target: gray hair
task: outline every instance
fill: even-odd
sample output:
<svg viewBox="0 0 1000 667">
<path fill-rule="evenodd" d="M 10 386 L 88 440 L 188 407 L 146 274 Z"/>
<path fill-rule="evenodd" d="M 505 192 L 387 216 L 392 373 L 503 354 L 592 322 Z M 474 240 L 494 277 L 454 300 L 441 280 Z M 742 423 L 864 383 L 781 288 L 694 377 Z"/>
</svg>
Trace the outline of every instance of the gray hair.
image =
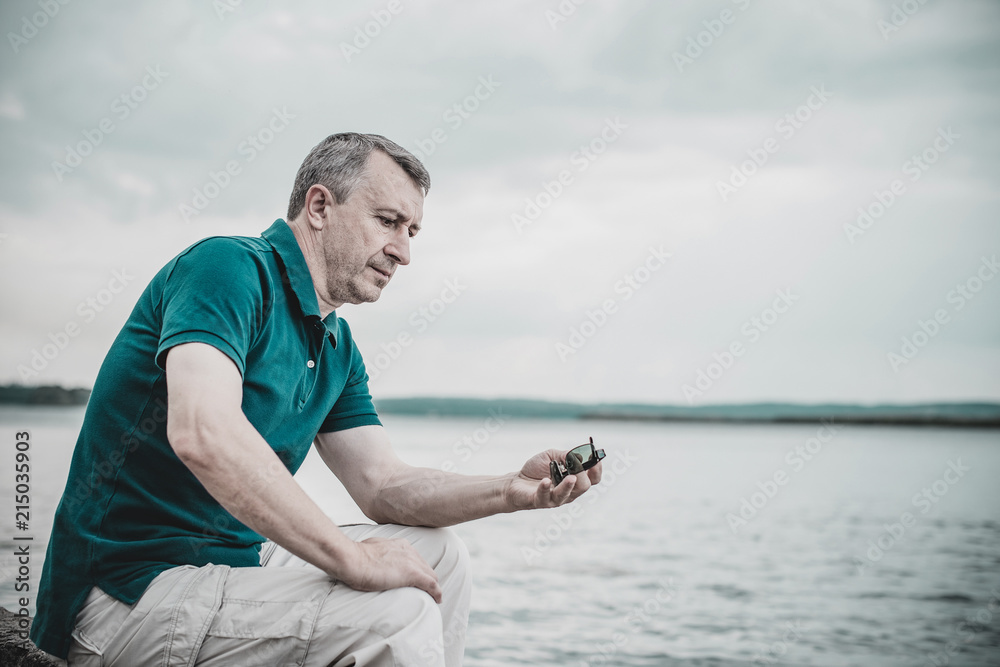
<svg viewBox="0 0 1000 667">
<path fill-rule="evenodd" d="M 311 150 L 298 170 L 289 202 L 287 220 L 293 220 L 303 209 L 307 191 L 314 183 L 328 187 L 337 204 L 343 204 L 365 177 L 368 160 L 372 151 L 379 150 L 393 159 L 426 194 L 430 187 L 430 176 L 423 164 L 407 150 L 381 135 L 347 132 L 330 135 Z"/>
</svg>

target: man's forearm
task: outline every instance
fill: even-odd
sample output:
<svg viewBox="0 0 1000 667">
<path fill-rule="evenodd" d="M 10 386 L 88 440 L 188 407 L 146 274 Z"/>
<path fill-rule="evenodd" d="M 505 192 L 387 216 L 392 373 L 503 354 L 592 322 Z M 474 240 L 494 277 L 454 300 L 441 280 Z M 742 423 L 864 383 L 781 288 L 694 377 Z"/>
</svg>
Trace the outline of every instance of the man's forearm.
<svg viewBox="0 0 1000 667">
<path fill-rule="evenodd" d="M 600 464 L 588 470 L 585 475 L 571 475 L 555 487 L 549 477 L 549 464 L 565 454 L 559 450 L 551 449 L 532 456 L 517 473 L 495 476 L 471 476 L 409 466 L 396 456 L 381 425 L 370 425 L 319 434 L 316 443 L 319 454 L 341 481 L 365 515 L 376 522 L 437 527 L 448 526 L 497 514 L 533 508 L 555 507 L 572 501 L 600 479 Z"/>
<path fill-rule="evenodd" d="M 405 468 L 390 478 L 382 488 L 375 501 L 371 517 L 378 522 L 440 527 L 453 525 L 501 513 L 511 512 L 526 508 L 514 506 L 507 491 L 515 473 L 502 476 L 468 476 L 425 468 Z"/>
</svg>

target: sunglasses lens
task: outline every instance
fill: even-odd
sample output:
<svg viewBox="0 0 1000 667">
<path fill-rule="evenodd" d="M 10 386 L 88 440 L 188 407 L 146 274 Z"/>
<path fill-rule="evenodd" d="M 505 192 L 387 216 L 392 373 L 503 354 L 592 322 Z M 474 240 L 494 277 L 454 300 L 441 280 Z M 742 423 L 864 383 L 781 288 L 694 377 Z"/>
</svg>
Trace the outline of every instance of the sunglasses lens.
<svg viewBox="0 0 1000 667">
<path fill-rule="evenodd" d="M 603 450 L 596 450 L 592 444 L 587 444 L 575 448 L 568 453 L 566 461 L 566 467 L 574 474 L 584 471 L 594 466 L 603 456 Z"/>
<path fill-rule="evenodd" d="M 584 465 L 591 455 L 590 446 L 586 446 L 578 447 L 572 450 L 567 454 L 566 461 L 566 468 L 571 474 L 575 474 L 581 472 L 585 469 Z"/>
<path fill-rule="evenodd" d="M 569 451 L 566 457 L 565 468 L 567 474 L 577 474 L 593 467 L 605 457 L 605 453 L 603 449 L 596 449 L 591 438 L 590 443 L 575 448 Z"/>
</svg>

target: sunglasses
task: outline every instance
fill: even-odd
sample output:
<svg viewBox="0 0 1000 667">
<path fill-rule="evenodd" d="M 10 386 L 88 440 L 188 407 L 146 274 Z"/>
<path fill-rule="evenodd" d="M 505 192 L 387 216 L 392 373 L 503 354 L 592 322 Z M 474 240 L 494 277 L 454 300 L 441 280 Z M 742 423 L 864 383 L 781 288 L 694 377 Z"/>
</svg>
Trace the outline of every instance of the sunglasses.
<svg viewBox="0 0 1000 667">
<path fill-rule="evenodd" d="M 566 476 L 583 472 L 597 465 L 606 455 L 604 450 L 595 448 L 592 436 L 589 443 L 576 447 L 568 452 L 564 464 L 557 461 L 550 461 L 550 473 L 554 487 L 558 485 Z"/>
</svg>

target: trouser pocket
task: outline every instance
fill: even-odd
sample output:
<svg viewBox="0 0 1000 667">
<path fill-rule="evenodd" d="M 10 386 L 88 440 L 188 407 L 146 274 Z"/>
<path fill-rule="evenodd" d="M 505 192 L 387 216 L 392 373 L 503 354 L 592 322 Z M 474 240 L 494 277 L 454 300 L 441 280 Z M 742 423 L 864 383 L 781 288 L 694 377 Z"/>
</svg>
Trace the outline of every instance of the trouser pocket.
<svg viewBox="0 0 1000 667">
<path fill-rule="evenodd" d="M 134 607 L 114 598 L 95 586 L 91 590 L 77 616 L 76 623 L 71 636 L 73 640 L 67 660 L 69 667 L 96 667 L 104 665 L 104 656 L 108 647 L 132 613 Z"/>
<path fill-rule="evenodd" d="M 168 569 L 153 579 L 137 602 L 130 606 L 95 588 L 88 597 L 78 617 L 73 636 L 75 641 L 71 650 L 75 665 L 111 667 L 190 667 L 194 665 L 203 640 L 221 601 L 223 588 L 229 567 L 222 565 L 208 565 L 202 567 L 184 566 Z"/>
<path fill-rule="evenodd" d="M 242 667 L 272 667 L 303 664 L 311 650 L 316 624 L 328 595 L 335 585 L 326 574 L 314 567 L 232 568 L 225 585 L 220 606 L 209 627 L 198 657 L 198 664 L 210 667 L 228 667 L 233 664 Z"/>
</svg>

